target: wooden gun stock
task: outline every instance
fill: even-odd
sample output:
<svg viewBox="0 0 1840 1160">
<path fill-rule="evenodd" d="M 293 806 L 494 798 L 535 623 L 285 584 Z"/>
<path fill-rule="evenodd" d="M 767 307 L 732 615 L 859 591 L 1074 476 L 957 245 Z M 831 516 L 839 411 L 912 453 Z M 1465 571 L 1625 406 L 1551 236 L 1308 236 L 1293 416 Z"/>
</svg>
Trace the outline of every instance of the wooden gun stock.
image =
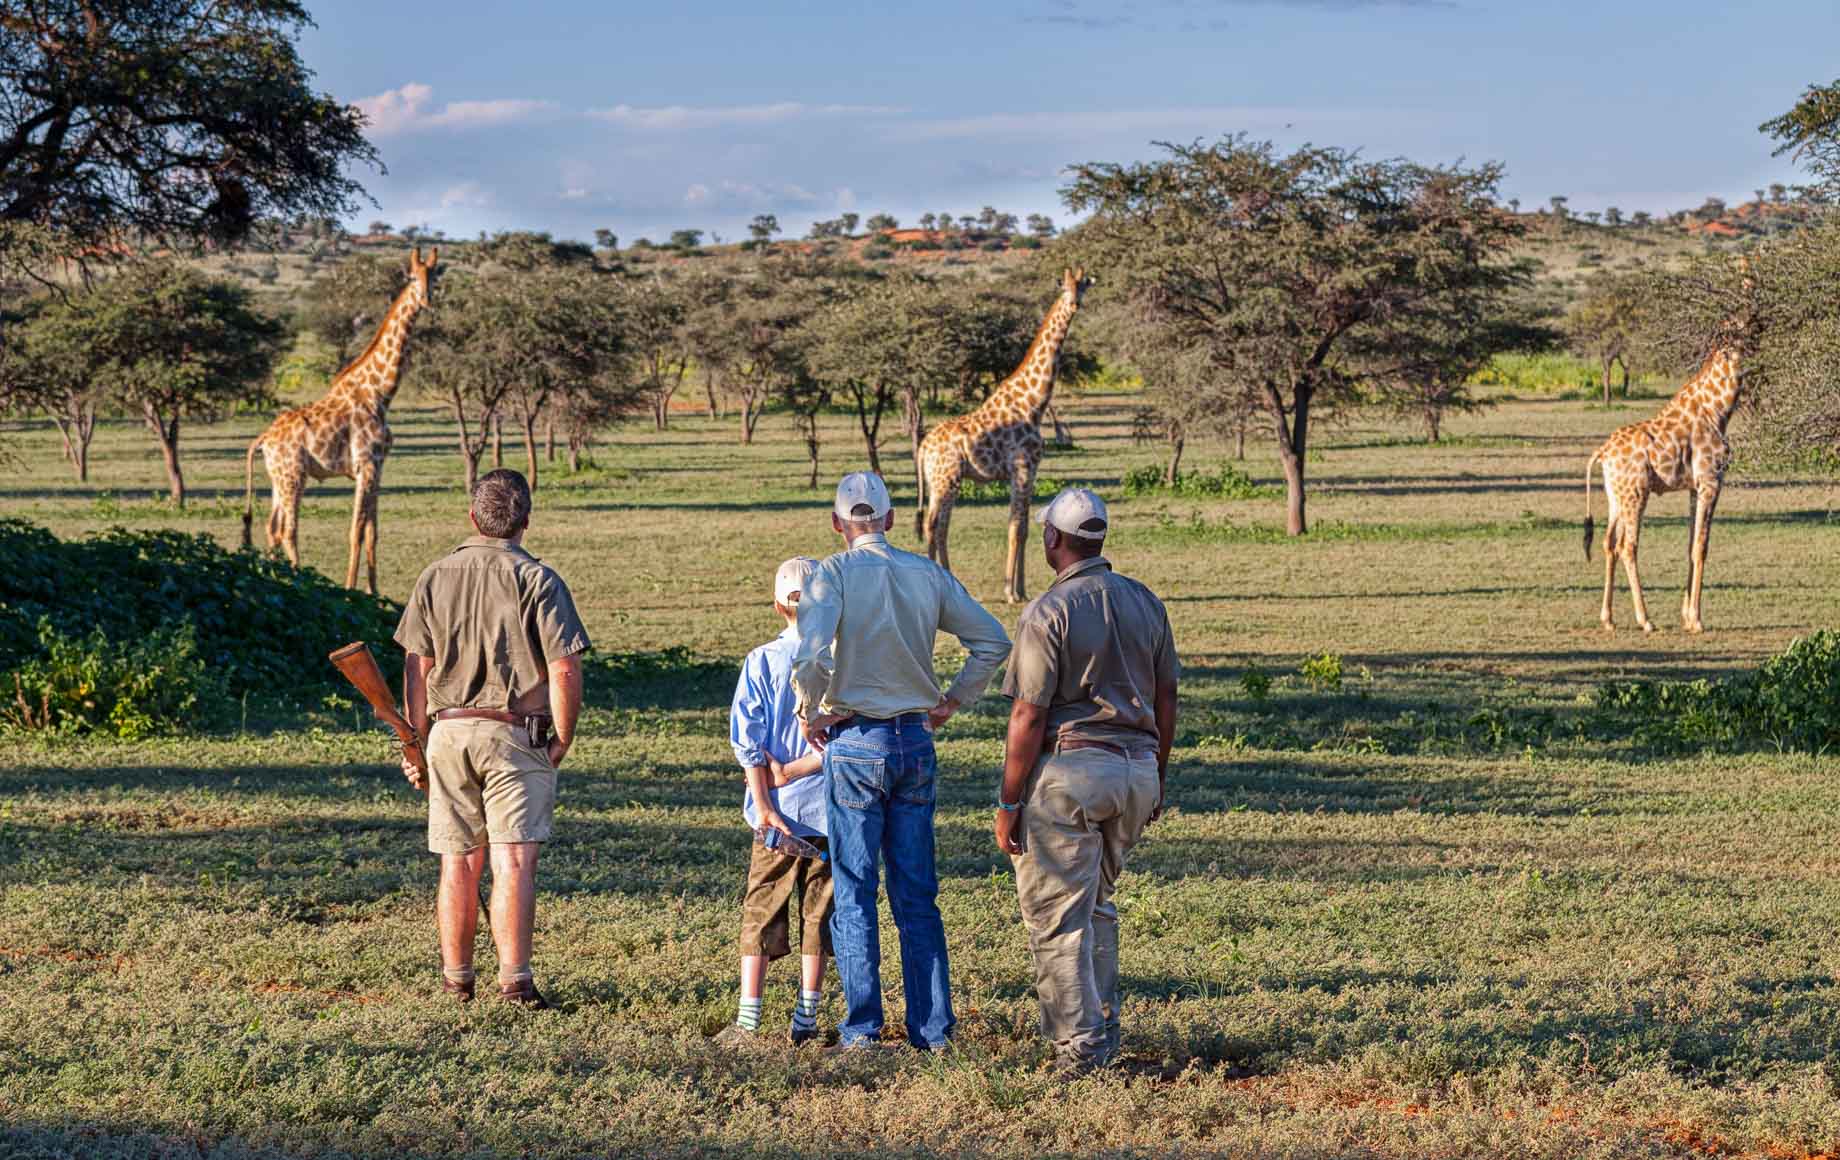
<svg viewBox="0 0 1840 1160">
<path fill-rule="evenodd" d="M 367 644 L 363 642 L 355 642 L 329 653 L 329 659 L 334 665 L 370 704 L 376 716 L 395 732 L 401 743 L 405 758 L 423 773 L 423 781 L 416 786 L 426 792 L 426 762 L 421 743 L 412 726 L 400 711 L 380 669 Z"/>
</svg>

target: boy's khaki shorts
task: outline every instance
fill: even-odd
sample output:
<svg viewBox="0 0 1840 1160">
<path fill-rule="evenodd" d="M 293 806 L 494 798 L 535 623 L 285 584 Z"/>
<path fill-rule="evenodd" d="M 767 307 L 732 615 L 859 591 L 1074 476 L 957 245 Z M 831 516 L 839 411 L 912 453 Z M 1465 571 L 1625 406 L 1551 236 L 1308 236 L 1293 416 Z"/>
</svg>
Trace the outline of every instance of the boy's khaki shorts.
<svg viewBox="0 0 1840 1160">
<path fill-rule="evenodd" d="M 546 754 L 530 746 L 524 728 L 488 719 L 461 718 L 434 723 L 425 754 L 429 768 L 428 849 L 437 854 L 462 854 L 488 843 L 544 842 L 550 835 L 557 790 L 557 772 Z"/>
<path fill-rule="evenodd" d="M 754 841 L 748 874 L 741 929 L 740 953 L 777 959 L 790 954 L 790 909 L 795 897 L 800 905 L 801 955 L 830 954 L 831 946 L 829 923 L 832 907 L 832 882 L 829 862 L 795 857 L 767 849 Z M 820 849 L 827 849 L 826 838 L 814 837 L 806 839 Z"/>
</svg>

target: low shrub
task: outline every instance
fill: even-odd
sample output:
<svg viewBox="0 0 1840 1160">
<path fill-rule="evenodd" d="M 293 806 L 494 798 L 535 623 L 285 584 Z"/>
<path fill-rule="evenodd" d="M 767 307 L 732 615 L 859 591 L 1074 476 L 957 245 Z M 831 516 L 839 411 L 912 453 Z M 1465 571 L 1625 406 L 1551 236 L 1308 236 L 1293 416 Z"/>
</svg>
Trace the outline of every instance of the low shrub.
<svg viewBox="0 0 1840 1160">
<path fill-rule="evenodd" d="M 1757 670 L 1716 680 L 1613 682 L 1601 686 L 1593 702 L 1597 715 L 1612 726 L 1621 725 L 1639 741 L 1665 749 L 1762 747 L 1821 754 L 1840 748 L 1840 632 L 1825 629 L 1795 640 L 1782 652 L 1764 662 Z"/>
<path fill-rule="evenodd" d="M 99 628 L 82 637 L 69 636 L 42 620 L 37 628 L 40 653 L 10 673 L 11 702 L 0 711 L 0 720 L 15 728 L 70 734 L 98 733 L 130 740 L 184 730 L 192 725 L 202 698 L 215 691 L 216 679 L 198 652 L 195 632 L 189 622 L 160 628 L 130 641 L 112 641 Z"/>
<path fill-rule="evenodd" d="M 958 498 L 962 502 L 1009 502 L 1012 487 L 1008 480 L 981 481 L 966 479 L 961 481 Z M 1038 476 L 1034 482 L 1032 494 L 1035 500 L 1051 499 L 1071 484 L 1055 479 Z"/>
<path fill-rule="evenodd" d="M 1282 494 L 1276 487 L 1257 483 L 1242 470 L 1231 464 L 1223 464 L 1215 474 L 1195 473 L 1178 473 L 1174 484 L 1166 483 L 1164 470 L 1154 465 L 1147 465 L 1130 470 L 1123 478 L 1123 492 L 1127 497 L 1165 495 L 1195 498 L 1262 499 Z"/>
<path fill-rule="evenodd" d="M 392 635 L 400 610 L 393 602 L 342 588 L 314 570 L 295 568 L 276 556 L 224 549 L 208 536 L 166 531 L 128 531 L 118 528 L 81 540 L 62 541 L 41 527 L 16 519 L 0 519 L 0 698 L 14 692 L 13 673 L 51 657 L 49 639 L 110 642 L 104 651 L 185 628 L 199 662 L 211 673 L 212 691 L 262 704 L 312 704 L 344 684 L 325 659 L 331 648 L 362 639 L 380 646 Z M 376 647 L 378 660 L 393 683 L 400 675 L 401 655 L 394 647 Z"/>
</svg>

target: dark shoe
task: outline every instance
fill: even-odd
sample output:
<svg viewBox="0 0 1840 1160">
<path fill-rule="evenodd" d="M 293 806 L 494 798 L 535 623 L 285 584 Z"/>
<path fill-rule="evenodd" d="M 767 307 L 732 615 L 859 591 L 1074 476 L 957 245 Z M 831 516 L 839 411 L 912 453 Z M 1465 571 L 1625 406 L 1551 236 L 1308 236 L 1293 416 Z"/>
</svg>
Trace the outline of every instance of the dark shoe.
<svg viewBox="0 0 1840 1160">
<path fill-rule="evenodd" d="M 553 1008 L 548 1000 L 537 991 L 532 980 L 525 980 L 518 982 L 498 985 L 498 998 L 503 1001 L 517 1004 L 532 1010 L 547 1010 Z"/>
<path fill-rule="evenodd" d="M 821 1040 L 823 1035 L 822 1029 L 814 1025 L 810 1030 L 802 1030 L 796 1027 L 790 1028 L 789 1033 L 790 1042 L 796 1047 Z"/>
<path fill-rule="evenodd" d="M 455 982 L 443 976 L 442 983 L 443 994 L 455 998 L 458 1002 L 465 1003 L 473 1001 L 475 997 L 475 981 Z"/>
</svg>

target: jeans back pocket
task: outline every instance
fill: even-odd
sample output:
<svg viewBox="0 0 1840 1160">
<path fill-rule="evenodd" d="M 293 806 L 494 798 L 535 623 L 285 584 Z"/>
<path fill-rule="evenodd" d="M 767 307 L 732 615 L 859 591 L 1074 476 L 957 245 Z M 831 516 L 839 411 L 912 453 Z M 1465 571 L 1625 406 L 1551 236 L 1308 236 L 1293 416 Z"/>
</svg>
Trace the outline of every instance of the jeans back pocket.
<svg viewBox="0 0 1840 1160">
<path fill-rule="evenodd" d="M 832 801 L 837 805 L 857 809 L 867 809 L 885 792 L 886 762 L 883 758 L 842 751 L 834 741 L 824 754 L 823 766 Z"/>
</svg>

